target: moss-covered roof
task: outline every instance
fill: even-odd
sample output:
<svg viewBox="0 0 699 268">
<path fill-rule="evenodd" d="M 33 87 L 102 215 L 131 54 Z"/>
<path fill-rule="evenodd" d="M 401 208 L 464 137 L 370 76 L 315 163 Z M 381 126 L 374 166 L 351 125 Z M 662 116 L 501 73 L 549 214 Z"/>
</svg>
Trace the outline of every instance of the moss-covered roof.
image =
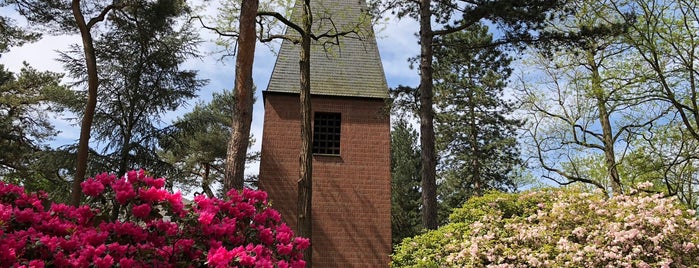
<svg viewBox="0 0 699 268">
<path fill-rule="evenodd" d="M 318 95 L 381 98 L 388 98 L 388 89 L 375 38 L 365 0 L 317 0 L 311 2 L 314 21 L 313 28 L 314 34 L 354 31 L 356 32 L 336 39 L 324 38 L 317 41 L 313 41 L 311 50 L 311 94 Z M 283 40 L 278 56 L 267 90 L 273 92 L 298 93 L 300 76 L 299 69 L 300 45 L 287 40 Z M 296 23 L 300 22 L 300 1 L 297 1 L 291 20 Z M 287 27 L 286 34 L 296 38 L 300 35 L 293 29 Z"/>
</svg>

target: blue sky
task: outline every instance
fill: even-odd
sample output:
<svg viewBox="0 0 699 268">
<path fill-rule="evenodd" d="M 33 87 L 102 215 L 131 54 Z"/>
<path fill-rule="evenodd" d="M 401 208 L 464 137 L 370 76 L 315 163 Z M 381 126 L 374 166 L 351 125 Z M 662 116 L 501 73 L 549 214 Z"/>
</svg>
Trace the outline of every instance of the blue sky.
<svg viewBox="0 0 699 268">
<path fill-rule="evenodd" d="M 381 25 L 375 26 L 378 46 L 389 87 L 394 87 L 398 85 L 407 85 L 416 86 L 419 82 L 418 71 L 410 69 L 407 59 L 419 54 L 419 48 L 415 34 L 418 29 L 418 24 L 414 21 L 409 19 L 399 20 L 392 18 Z M 45 36 L 41 41 L 20 47 L 12 47 L 9 53 L 4 53 L 0 59 L 0 63 L 11 71 L 18 73 L 24 61 L 28 62 L 31 66 L 39 70 L 46 70 L 63 73 L 63 69 L 60 63 L 55 60 L 58 56 L 57 50 L 65 50 L 69 45 L 81 42 L 78 36 Z M 199 71 L 200 78 L 209 79 L 209 84 L 200 91 L 197 98 L 191 100 L 187 106 L 167 115 L 166 121 L 171 121 L 191 109 L 197 101 L 206 102 L 210 101 L 212 93 L 232 88 L 234 84 L 234 58 L 230 57 L 224 61 L 220 61 L 220 55 L 208 55 L 201 59 L 194 59 L 187 62 L 184 68 Z M 258 90 L 253 115 L 252 133 L 256 139 L 253 150 L 259 151 L 262 132 L 263 110 L 261 91 L 266 89 L 276 59 L 275 54 L 279 48 L 279 42 L 271 45 L 257 44 L 253 78 Z M 79 127 L 76 121 L 67 120 L 76 116 L 71 114 L 57 115 L 53 122 L 61 132 L 53 142 L 56 146 L 74 143 L 78 140 Z M 200 47 L 202 53 L 208 54 L 219 49 L 213 42 L 215 36 L 203 29 L 201 33 L 204 41 Z M 250 174 L 257 174 L 258 165 L 254 164 L 248 168 Z M 99 146 L 92 141 L 91 147 Z M 0 13 L 6 13 L 8 9 L 3 9 Z"/>
</svg>

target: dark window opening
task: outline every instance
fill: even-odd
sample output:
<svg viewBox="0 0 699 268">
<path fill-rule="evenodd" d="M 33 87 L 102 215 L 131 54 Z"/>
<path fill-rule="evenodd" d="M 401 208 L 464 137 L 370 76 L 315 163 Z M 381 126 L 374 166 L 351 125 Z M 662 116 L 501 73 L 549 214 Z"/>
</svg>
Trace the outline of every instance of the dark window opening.
<svg viewBox="0 0 699 268">
<path fill-rule="evenodd" d="M 325 113 L 317 112 L 314 116 L 313 148 L 313 153 L 316 154 L 339 155 L 340 151 L 341 117 L 339 113 Z"/>
</svg>

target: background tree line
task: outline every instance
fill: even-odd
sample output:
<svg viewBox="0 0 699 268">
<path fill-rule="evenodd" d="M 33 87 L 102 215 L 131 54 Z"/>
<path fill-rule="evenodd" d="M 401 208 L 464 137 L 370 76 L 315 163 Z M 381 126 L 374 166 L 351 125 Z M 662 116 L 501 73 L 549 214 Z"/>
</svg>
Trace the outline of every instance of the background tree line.
<svg viewBox="0 0 699 268">
<path fill-rule="evenodd" d="M 488 28 L 481 22 L 444 37 L 434 38 L 433 76 L 434 90 L 432 109 L 434 114 L 437 201 L 441 210 L 437 220 L 443 225 L 450 210 L 459 207 L 469 198 L 490 190 L 513 191 L 542 184 L 568 185 L 581 183 L 615 196 L 637 191 L 633 186 L 642 181 L 651 181 L 655 187 L 643 190 L 677 197 L 690 208 L 697 209 L 697 153 L 696 149 L 697 103 L 696 78 L 698 17 L 696 1 L 609 0 L 605 1 L 568 1 L 560 9 L 552 9 L 541 23 L 535 36 L 511 40 L 492 38 L 492 33 L 506 38 L 509 33 Z M 419 162 L 419 149 L 394 140 L 392 144 L 394 191 L 394 241 L 414 235 L 429 226 L 404 219 L 410 215 L 425 213 L 430 207 L 410 202 L 426 187 L 416 184 L 421 180 L 414 165 L 403 165 L 405 156 Z M 399 113 L 424 114 L 422 88 L 399 87 L 395 90 Z M 417 134 L 410 124 L 394 124 L 393 137 L 414 145 Z M 456 23 L 448 19 L 447 28 L 452 29 Z"/>
</svg>

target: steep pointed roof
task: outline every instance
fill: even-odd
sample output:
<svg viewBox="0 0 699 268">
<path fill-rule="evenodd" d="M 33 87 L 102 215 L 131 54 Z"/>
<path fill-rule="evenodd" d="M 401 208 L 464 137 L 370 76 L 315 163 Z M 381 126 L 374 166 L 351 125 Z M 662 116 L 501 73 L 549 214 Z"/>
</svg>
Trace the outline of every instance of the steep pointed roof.
<svg viewBox="0 0 699 268">
<path fill-rule="evenodd" d="M 311 7 L 314 17 L 313 32 L 317 35 L 337 29 L 337 33 L 352 30 L 358 32 L 334 39 L 327 38 L 312 42 L 311 50 L 311 94 L 316 95 L 379 98 L 388 98 L 388 89 L 373 30 L 370 21 L 365 0 L 312 0 Z M 298 93 L 300 76 L 299 69 L 300 45 L 284 40 L 281 46 L 274 69 L 271 76 L 267 91 L 273 92 Z M 292 16 L 292 21 L 296 23 L 300 22 L 301 1 L 297 1 Z M 286 34 L 295 37 L 300 36 L 296 31 L 287 27 Z"/>
</svg>

